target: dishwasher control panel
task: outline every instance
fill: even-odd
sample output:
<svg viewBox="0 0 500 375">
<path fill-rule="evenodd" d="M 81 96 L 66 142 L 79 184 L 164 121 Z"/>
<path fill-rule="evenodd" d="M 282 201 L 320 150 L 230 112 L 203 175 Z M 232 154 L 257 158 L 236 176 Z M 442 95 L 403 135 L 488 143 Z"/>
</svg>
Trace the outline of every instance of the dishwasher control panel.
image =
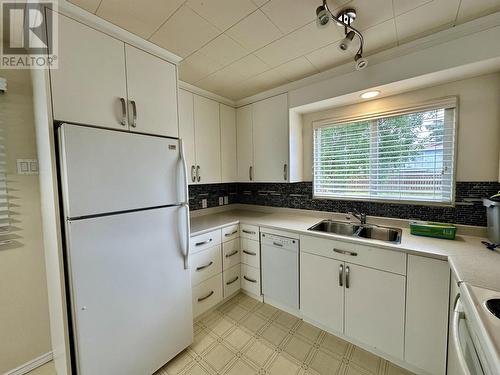
<svg viewBox="0 0 500 375">
<path fill-rule="evenodd" d="M 281 236 L 267 233 L 261 233 L 261 244 L 263 245 L 279 247 L 289 249 L 294 249 L 292 250 L 298 249 L 299 244 L 299 240 Z"/>
</svg>

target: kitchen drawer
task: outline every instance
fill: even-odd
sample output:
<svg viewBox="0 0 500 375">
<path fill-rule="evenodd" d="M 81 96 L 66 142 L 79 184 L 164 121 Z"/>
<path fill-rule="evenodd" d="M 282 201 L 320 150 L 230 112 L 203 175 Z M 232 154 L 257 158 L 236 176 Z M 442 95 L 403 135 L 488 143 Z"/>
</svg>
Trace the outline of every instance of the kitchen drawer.
<svg viewBox="0 0 500 375">
<path fill-rule="evenodd" d="M 237 224 L 222 228 L 222 241 L 224 242 L 228 241 L 233 240 L 239 237 L 239 226 L 240 225 Z"/>
<path fill-rule="evenodd" d="M 223 251 L 222 254 L 223 270 L 228 269 L 240 263 L 240 243 L 239 239 L 234 239 L 234 240 L 222 243 L 222 247 Z"/>
<path fill-rule="evenodd" d="M 190 250 L 192 254 L 209 248 L 221 244 L 221 229 L 213 231 L 192 237 L 191 236 L 190 243 Z"/>
<path fill-rule="evenodd" d="M 217 274 L 222 272 L 221 245 L 216 246 L 208 249 L 194 254 L 190 257 L 190 265 L 192 285 L 196 285 L 212 277 Z"/>
<path fill-rule="evenodd" d="M 234 266 L 223 272 L 223 279 L 224 299 L 239 291 L 241 286 L 241 281 L 240 283 L 241 275 L 241 271 L 239 263 L 238 265 Z"/>
<path fill-rule="evenodd" d="M 241 259 L 241 263 L 251 266 L 255 268 L 260 268 L 260 245 L 259 241 L 252 240 L 244 238 L 240 238 Z"/>
<path fill-rule="evenodd" d="M 193 305 L 193 313 L 194 317 L 195 317 L 201 314 L 214 306 L 218 303 L 223 300 L 222 277 L 222 273 L 214 276 L 198 285 L 194 287 L 192 291 Z"/>
<path fill-rule="evenodd" d="M 301 251 L 347 262 L 404 275 L 406 274 L 406 256 L 405 252 L 386 250 L 379 248 L 362 245 L 330 239 L 326 239 L 309 236 L 301 236 L 300 241 Z"/>
<path fill-rule="evenodd" d="M 259 241 L 259 227 L 257 226 L 245 224 L 240 224 L 240 237 L 254 240 Z"/>
<path fill-rule="evenodd" d="M 242 289 L 256 296 L 261 296 L 260 277 L 260 269 L 249 266 L 245 264 L 241 264 L 241 289 Z"/>
</svg>

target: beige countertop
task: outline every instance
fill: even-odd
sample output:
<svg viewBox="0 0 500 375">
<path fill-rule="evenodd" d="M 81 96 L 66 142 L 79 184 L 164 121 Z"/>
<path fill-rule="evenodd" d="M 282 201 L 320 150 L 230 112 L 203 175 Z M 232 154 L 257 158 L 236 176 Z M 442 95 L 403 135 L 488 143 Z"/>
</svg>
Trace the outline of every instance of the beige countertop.
<svg viewBox="0 0 500 375">
<path fill-rule="evenodd" d="M 402 251 L 412 254 L 448 260 L 451 268 L 458 281 L 463 281 L 475 286 L 500 291 L 500 252 L 487 250 L 481 243 L 482 238 L 473 236 L 457 235 L 455 241 L 422 237 L 411 235 L 408 229 L 403 228 L 401 244 L 393 244 L 370 240 L 309 231 L 308 228 L 327 217 L 332 217 L 332 214 L 306 214 L 300 210 L 289 210 L 285 212 L 264 212 L 249 210 L 236 209 L 222 212 L 192 217 L 191 222 L 191 235 L 193 236 L 238 222 L 255 225 L 266 228 L 288 231 L 299 234 L 334 239 L 340 239 L 347 242 L 370 245 L 395 251 Z M 377 223 L 377 221 L 369 218 L 369 222 Z"/>
</svg>

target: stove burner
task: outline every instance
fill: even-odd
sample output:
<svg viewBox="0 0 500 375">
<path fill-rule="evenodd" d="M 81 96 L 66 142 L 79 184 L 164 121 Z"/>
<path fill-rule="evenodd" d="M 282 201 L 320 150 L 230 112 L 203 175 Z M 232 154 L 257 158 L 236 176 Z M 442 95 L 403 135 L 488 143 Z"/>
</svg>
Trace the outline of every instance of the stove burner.
<svg viewBox="0 0 500 375">
<path fill-rule="evenodd" d="M 500 319 L 500 299 L 491 299 L 486 301 L 486 306 L 489 311 L 498 318 Z"/>
</svg>

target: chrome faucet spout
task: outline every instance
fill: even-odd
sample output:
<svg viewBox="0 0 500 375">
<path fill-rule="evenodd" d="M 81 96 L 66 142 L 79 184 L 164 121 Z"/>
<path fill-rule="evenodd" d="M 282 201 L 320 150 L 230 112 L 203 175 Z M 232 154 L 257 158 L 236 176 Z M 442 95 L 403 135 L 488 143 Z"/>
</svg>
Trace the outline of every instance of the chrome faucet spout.
<svg viewBox="0 0 500 375">
<path fill-rule="evenodd" d="M 349 212 L 349 214 L 359 220 L 362 225 L 366 224 L 367 217 L 366 213 L 362 213 L 357 210 L 358 209 L 353 209 L 353 211 Z"/>
</svg>

